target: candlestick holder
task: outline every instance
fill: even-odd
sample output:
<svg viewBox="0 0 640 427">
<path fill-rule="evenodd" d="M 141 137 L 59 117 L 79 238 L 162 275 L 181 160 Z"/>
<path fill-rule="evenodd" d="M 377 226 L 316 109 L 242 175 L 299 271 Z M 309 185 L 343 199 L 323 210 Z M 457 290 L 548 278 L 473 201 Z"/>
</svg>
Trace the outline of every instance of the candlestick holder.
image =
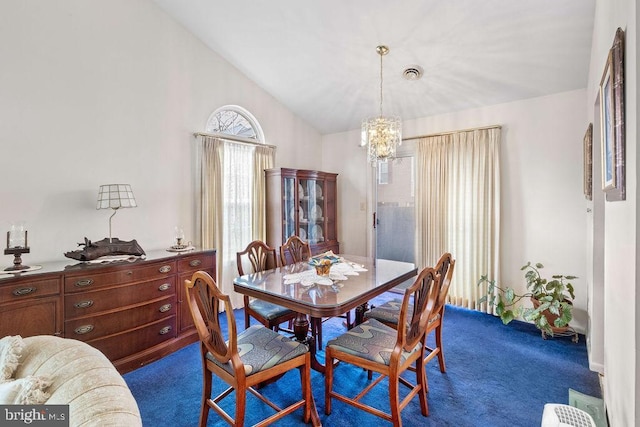
<svg viewBox="0 0 640 427">
<path fill-rule="evenodd" d="M 3 253 L 6 255 L 14 255 L 13 266 L 5 268 L 4 271 L 14 271 L 21 270 L 30 269 L 31 267 L 23 265 L 21 255 L 25 253 L 29 253 L 30 249 L 27 243 L 27 232 L 28 231 L 24 230 L 24 246 L 18 246 L 10 247 L 11 232 L 7 231 L 7 246 Z"/>
</svg>

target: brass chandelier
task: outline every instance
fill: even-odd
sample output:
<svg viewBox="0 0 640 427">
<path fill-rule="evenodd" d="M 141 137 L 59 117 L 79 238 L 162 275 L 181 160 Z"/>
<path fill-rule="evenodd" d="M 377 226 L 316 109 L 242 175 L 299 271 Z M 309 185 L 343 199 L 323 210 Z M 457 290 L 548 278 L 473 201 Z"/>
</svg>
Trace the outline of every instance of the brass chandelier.
<svg viewBox="0 0 640 427">
<path fill-rule="evenodd" d="M 362 135 L 361 146 L 368 146 L 368 158 L 370 162 L 376 165 L 378 161 L 385 161 L 395 158 L 397 146 L 401 144 L 401 120 L 398 116 L 383 117 L 383 94 L 382 90 L 383 78 L 383 71 L 382 58 L 390 51 L 387 46 L 381 45 L 376 47 L 376 51 L 380 56 L 380 112 L 379 116 L 366 119 L 362 124 Z"/>
</svg>

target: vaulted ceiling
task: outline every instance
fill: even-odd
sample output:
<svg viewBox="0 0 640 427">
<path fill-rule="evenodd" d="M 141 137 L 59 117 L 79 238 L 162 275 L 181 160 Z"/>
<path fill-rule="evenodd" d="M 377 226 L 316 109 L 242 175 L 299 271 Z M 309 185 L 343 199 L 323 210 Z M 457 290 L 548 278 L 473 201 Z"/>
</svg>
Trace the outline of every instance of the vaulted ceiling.
<svg viewBox="0 0 640 427">
<path fill-rule="evenodd" d="M 311 0 L 153 0 L 162 8 L 202 41 L 291 110 L 324 134 L 360 128 L 362 119 L 379 114 L 380 74 L 380 57 L 376 52 L 376 45 L 387 45 L 391 50 L 383 59 L 383 109 L 385 115 L 398 115 L 404 120 L 552 94 L 586 87 L 596 0 Z M 425 70 L 421 79 L 409 81 L 403 77 L 404 70 L 415 65 Z"/>
</svg>

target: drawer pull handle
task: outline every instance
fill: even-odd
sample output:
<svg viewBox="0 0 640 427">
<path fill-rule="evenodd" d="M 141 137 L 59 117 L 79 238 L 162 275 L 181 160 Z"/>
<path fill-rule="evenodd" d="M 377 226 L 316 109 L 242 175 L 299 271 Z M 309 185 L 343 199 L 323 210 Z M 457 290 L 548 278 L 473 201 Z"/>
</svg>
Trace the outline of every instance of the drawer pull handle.
<svg viewBox="0 0 640 427">
<path fill-rule="evenodd" d="M 12 292 L 14 296 L 22 296 L 30 294 L 36 291 L 38 289 L 35 287 L 22 287 L 24 288 L 19 288 L 12 291 L 14 292 Z"/>
<path fill-rule="evenodd" d="M 93 300 L 84 300 L 86 301 L 81 301 L 74 304 L 75 307 L 78 308 L 86 308 L 90 307 L 94 304 Z"/>
<path fill-rule="evenodd" d="M 79 335 L 85 334 L 91 332 L 94 328 L 94 326 L 92 325 L 84 325 L 75 329 L 74 332 Z"/>
<path fill-rule="evenodd" d="M 170 332 L 172 328 L 170 327 L 172 326 L 165 326 L 167 327 L 163 327 L 159 332 L 160 335 L 164 335 Z"/>
<path fill-rule="evenodd" d="M 134 273 L 130 270 L 126 272 L 127 275 L 131 275 Z"/>
<path fill-rule="evenodd" d="M 194 259 L 189 262 L 189 265 L 192 267 L 197 267 L 201 265 L 202 263 L 203 262 L 199 259 Z"/>
<path fill-rule="evenodd" d="M 165 284 L 161 284 L 158 288 L 159 291 L 166 291 L 170 289 L 171 285 L 168 283 L 163 283 Z"/>
<path fill-rule="evenodd" d="M 171 271 L 171 266 L 167 265 L 165 265 L 161 267 L 160 266 L 159 271 L 161 273 L 167 273 Z"/>
<path fill-rule="evenodd" d="M 171 304 L 164 304 L 166 305 L 162 305 L 159 309 L 159 311 L 163 313 L 168 311 L 171 310 L 172 306 Z"/>
<path fill-rule="evenodd" d="M 93 279 L 80 279 L 82 280 L 78 280 L 75 284 L 76 287 L 86 287 L 91 285 L 95 282 L 94 281 Z"/>
</svg>

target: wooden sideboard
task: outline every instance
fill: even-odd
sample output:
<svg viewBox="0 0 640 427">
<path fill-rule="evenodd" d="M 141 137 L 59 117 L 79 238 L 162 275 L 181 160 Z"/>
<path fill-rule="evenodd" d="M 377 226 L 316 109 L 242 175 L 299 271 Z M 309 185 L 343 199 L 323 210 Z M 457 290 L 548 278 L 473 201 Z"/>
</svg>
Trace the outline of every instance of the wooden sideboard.
<svg viewBox="0 0 640 427">
<path fill-rule="evenodd" d="M 216 250 L 175 253 L 157 251 L 149 252 L 144 259 L 103 264 L 68 262 L 43 265 L 42 269 L 19 274 L 0 274 L 0 336 L 13 335 L 30 336 L 48 334 L 81 340 L 101 350 L 122 374 L 160 358 L 198 339 L 185 297 L 184 280 L 190 278 L 194 271 L 205 270 L 215 278 L 216 262 Z"/>
</svg>

